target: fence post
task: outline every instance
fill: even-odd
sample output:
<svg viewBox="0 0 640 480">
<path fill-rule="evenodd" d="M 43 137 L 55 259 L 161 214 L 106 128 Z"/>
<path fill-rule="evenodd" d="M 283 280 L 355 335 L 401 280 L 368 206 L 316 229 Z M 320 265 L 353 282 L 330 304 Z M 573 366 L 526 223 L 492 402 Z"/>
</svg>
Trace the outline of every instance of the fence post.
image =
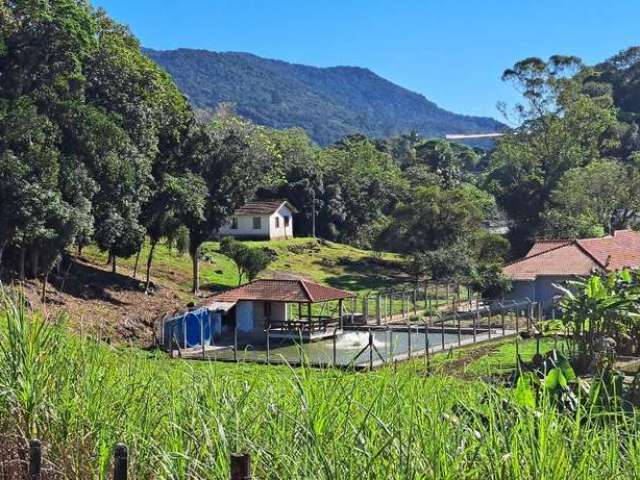
<svg viewBox="0 0 640 480">
<path fill-rule="evenodd" d="M 237 321 L 236 324 L 234 328 L 234 353 L 233 357 L 235 362 L 239 361 L 238 360 L 237 354 L 238 346 L 238 332 Z"/>
<path fill-rule="evenodd" d="M 382 321 L 381 310 L 381 293 L 379 292 L 377 293 L 376 302 L 376 315 L 377 325 L 380 326 Z"/>
<path fill-rule="evenodd" d="M 493 321 L 492 314 L 491 303 L 489 303 L 487 307 L 488 309 L 488 320 L 489 318 L 488 325 L 488 337 L 490 341 L 492 334 L 492 319 Z"/>
<path fill-rule="evenodd" d="M 34 439 L 29 441 L 29 480 L 40 480 L 41 478 L 42 448 L 41 441 L 37 439 Z"/>
<path fill-rule="evenodd" d="M 425 320 L 424 330 L 425 340 L 425 363 L 426 371 L 428 374 L 429 370 L 430 363 L 429 340 L 429 331 Z"/>
<path fill-rule="evenodd" d="M 369 304 L 368 306 L 369 300 L 369 293 L 367 293 L 363 298 L 363 311 L 364 325 L 368 324 L 369 316 Z"/>
<path fill-rule="evenodd" d="M 441 335 L 442 349 L 444 352 L 445 348 L 445 332 L 444 319 L 440 318 L 441 324 Z"/>
<path fill-rule="evenodd" d="M 251 463 L 249 454 L 231 454 L 231 459 L 230 480 L 251 480 Z"/>
<path fill-rule="evenodd" d="M 333 353 L 332 359 L 333 361 L 333 366 L 336 367 L 337 361 L 337 332 L 335 331 L 332 339 Z"/>
<path fill-rule="evenodd" d="M 471 314 L 473 315 L 473 343 L 475 344 L 477 341 L 477 324 L 479 315 L 479 311 L 477 309 L 475 315 Z"/>
<path fill-rule="evenodd" d="M 456 318 L 457 319 L 458 339 L 458 345 L 460 348 L 461 344 L 461 319 L 459 315 L 454 311 L 453 314 L 455 319 Z"/>
<path fill-rule="evenodd" d="M 128 451 L 126 446 L 122 443 L 118 443 L 115 447 L 114 458 L 114 469 L 113 480 L 127 480 L 128 458 Z"/>
<path fill-rule="evenodd" d="M 267 327 L 266 346 L 266 360 L 268 366 L 270 363 L 270 333 L 271 325 L 270 320 Z"/>
<path fill-rule="evenodd" d="M 412 340 L 411 338 L 412 330 L 410 322 L 408 325 L 408 359 L 412 358 L 411 357 L 412 351 Z"/>
<path fill-rule="evenodd" d="M 373 337 L 371 329 L 369 329 L 369 362 L 370 370 L 374 369 L 373 368 Z"/>
<path fill-rule="evenodd" d="M 417 287 L 414 287 L 412 301 L 413 299 L 413 305 L 414 315 L 417 315 L 417 299 L 418 295 L 417 291 Z"/>
</svg>

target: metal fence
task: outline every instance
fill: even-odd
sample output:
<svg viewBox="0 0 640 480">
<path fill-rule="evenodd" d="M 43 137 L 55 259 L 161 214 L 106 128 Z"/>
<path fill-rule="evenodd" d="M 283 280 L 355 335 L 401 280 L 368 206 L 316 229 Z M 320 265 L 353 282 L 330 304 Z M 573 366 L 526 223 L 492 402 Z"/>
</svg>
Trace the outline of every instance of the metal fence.
<svg viewBox="0 0 640 480">
<path fill-rule="evenodd" d="M 322 329 L 323 336 L 313 339 L 306 337 L 310 331 L 299 329 L 292 338 L 276 338 L 280 331 L 267 326 L 260 341 L 243 338 L 236 327 L 230 335 L 217 340 L 211 345 L 202 344 L 194 348 L 182 348 L 177 338 L 171 343 L 170 354 L 175 357 L 236 362 L 250 362 L 270 364 L 306 365 L 314 367 L 328 367 L 366 369 L 376 368 L 393 362 L 429 355 L 436 352 L 464 346 L 534 330 L 537 323 L 543 318 L 542 306 L 539 302 L 526 301 L 522 302 L 496 302 L 476 303 L 473 309 L 441 311 L 436 315 L 418 317 L 408 316 L 402 321 L 398 320 L 382 325 L 351 322 L 352 315 L 345 316 L 343 328 L 338 321 L 333 327 Z"/>
</svg>

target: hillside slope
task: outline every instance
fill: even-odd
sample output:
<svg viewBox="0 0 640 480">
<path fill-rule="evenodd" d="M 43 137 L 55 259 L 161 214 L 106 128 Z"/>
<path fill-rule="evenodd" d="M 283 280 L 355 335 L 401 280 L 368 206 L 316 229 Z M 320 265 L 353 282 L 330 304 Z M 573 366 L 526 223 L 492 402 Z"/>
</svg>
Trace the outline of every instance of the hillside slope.
<svg viewBox="0 0 640 480">
<path fill-rule="evenodd" d="M 490 118 L 466 116 L 446 111 L 424 97 L 385 80 L 369 70 L 356 67 L 342 67 L 320 68 L 267 59 L 245 53 L 226 52 L 220 53 L 201 50 L 180 49 L 172 51 L 144 50 L 150 57 L 168 71 L 195 108 L 206 114 L 212 112 L 220 102 L 234 103 L 238 113 L 259 124 L 275 128 L 303 127 L 316 142 L 322 145 L 330 144 L 348 134 L 361 133 L 371 137 L 383 138 L 414 131 L 426 137 L 441 137 L 449 133 L 466 133 L 493 132 L 505 127 L 499 122 Z"/>
<path fill-rule="evenodd" d="M 153 342 L 152 331 L 154 323 L 164 316 L 185 309 L 191 301 L 197 302 L 221 289 L 238 286 L 237 269 L 230 259 L 220 254 L 218 242 L 208 242 L 203 245 L 201 267 L 202 292 L 199 298 L 194 298 L 190 291 L 191 279 L 191 261 L 189 255 L 182 255 L 163 244 L 157 246 L 152 271 L 153 288 L 150 295 L 144 293 L 144 268 L 149 245 L 144 244 L 137 274 L 134 279 L 135 256 L 127 259 L 119 259 L 117 273 L 110 273 L 106 254 L 93 246 L 86 247 L 81 257 L 72 256 L 70 264 L 64 267 L 65 279 L 53 273 L 48 284 L 46 311 L 63 311 L 69 314 L 69 327 L 78 333 L 97 337 L 117 343 L 125 341 L 144 347 Z M 408 281 L 402 270 L 402 257 L 392 254 L 376 255 L 372 252 L 361 250 L 345 245 L 306 238 L 297 238 L 286 241 L 248 242 L 254 248 L 269 248 L 276 259 L 262 275 L 268 277 L 302 276 L 329 285 L 360 293 Z M 41 307 L 41 281 L 29 280 L 23 284 L 23 291 L 32 306 Z M 3 284 L 10 285 L 10 279 L 5 277 Z"/>
</svg>

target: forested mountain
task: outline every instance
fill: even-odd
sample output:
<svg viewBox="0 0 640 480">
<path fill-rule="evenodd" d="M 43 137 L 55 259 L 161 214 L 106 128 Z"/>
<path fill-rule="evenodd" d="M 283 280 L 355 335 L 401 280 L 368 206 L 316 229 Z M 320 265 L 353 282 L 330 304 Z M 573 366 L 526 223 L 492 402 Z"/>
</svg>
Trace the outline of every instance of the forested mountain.
<svg viewBox="0 0 640 480">
<path fill-rule="evenodd" d="M 384 138 L 414 131 L 426 137 L 441 137 L 449 133 L 466 133 L 493 132 L 505 126 L 491 118 L 466 116 L 448 112 L 422 96 L 394 84 L 363 68 L 351 67 L 320 68 L 267 59 L 245 53 L 220 53 L 201 50 L 181 49 L 172 51 L 145 50 L 147 54 L 171 74 L 180 88 L 188 97 L 194 107 L 204 113 L 212 113 L 220 102 L 235 103 L 237 113 L 259 124 L 275 128 L 302 127 L 318 144 L 327 145 L 349 134 L 360 133 L 370 137 Z"/>
</svg>

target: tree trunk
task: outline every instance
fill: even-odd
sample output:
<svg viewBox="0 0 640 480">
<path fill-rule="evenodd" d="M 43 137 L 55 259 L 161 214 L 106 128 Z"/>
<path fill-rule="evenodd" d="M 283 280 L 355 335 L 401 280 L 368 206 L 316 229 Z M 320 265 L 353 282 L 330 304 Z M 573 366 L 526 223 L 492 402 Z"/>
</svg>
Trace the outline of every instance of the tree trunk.
<svg viewBox="0 0 640 480">
<path fill-rule="evenodd" d="M 198 252 L 199 254 L 199 245 L 195 246 L 190 246 L 190 255 L 192 260 L 193 270 L 192 289 L 192 293 L 197 294 L 199 291 L 199 257 Z"/>
<path fill-rule="evenodd" d="M 48 268 L 44 275 L 42 289 L 42 299 L 41 299 L 43 306 L 46 302 L 46 293 L 48 280 L 49 272 Z"/>
<path fill-rule="evenodd" d="M 111 255 L 112 267 L 112 273 L 114 274 L 118 273 L 117 272 L 116 255 L 114 254 Z"/>
<path fill-rule="evenodd" d="M 157 241 L 151 241 L 149 254 L 148 254 L 146 270 L 146 280 L 145 293 L 148 293 L 150 284 L 150 274 L 153 257 L 155 248 L 157 244 Z"/>
<path fill-rule="evenodd" d="M 32 276 L 35 280 L 39 275 L 39 249 L 34 247 L 32 253 Z"/>
<path fill-rule="evenodd" d="M 0 246 L 0 277 L 2 274 L 2 270 L 3 262 L 2 264 L 3 258 L 3 256 L 5 248 L 8 242 L 8 240 L 4 240 Z"/>
<path fill-rule="evenodd" d="M 81 258 L 83 246 L 82 243 L 78 243 L 77 248 L 77 256 Z"/>
<path fill-rule="evenodd" d="M 60 290 L 60 291 L 64 293 L 65 284 L 68 277 L 73 264 L 74 263 L 70 260 L 67 268 L 65 272 L 61 283 Z"/>
<path fill-rule="evenodd" d="M 139 267 L 139 261 L 141 254 L 142 247 L 137 251 L 134 267 L 133 278 L 136 279 L 137 275 L 138 265 Z"/>
<path fill-rule="evenodd" d="M 20 281 L 24 282 L 25 278 L 25 260 L 26 252 L 24 247 L 21 247 L 20 252 L 20 257 L 19 264 L 20 262 L 19 271 L 20 271 L 19 275 Z"/>
</svg>

